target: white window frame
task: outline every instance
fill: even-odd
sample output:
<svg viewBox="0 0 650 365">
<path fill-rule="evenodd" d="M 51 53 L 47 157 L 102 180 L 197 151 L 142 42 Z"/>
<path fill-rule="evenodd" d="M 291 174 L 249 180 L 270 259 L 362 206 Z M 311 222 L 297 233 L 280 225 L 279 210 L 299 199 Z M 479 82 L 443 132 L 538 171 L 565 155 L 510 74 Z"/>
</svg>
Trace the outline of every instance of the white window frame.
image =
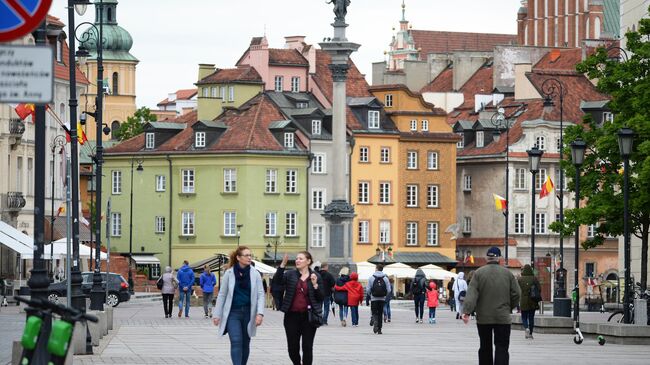
<svg viewBox="0 0 650 365">
<path fill-rule="evenodd" d="M 322 188 L 314 188 L 313 190 L 312 188 L 311 201 L 311 209 L 314 210 L 323 210 L 325 206 L 326 196 L 326 189 Z"/>
<path fill-rule="evenodd" d="M 541 188 L 546 179 L 547 175 L 547 169 L 545 168 L 540 168 L 535 177 L 535 191 L 541 191 Z"/>
<path fill-rule="evenodd" d="M 467 216 L 463 218 L 463 233 L 471 233 L 472 231 L 472 218 Z"/>
<path fill-rule="evenodd" d="M 156 216 L 155 219 L 155 225 L 154 230 L 155 228 L 155 233 L 158 234 L 165 233 L 165 217 L 163 216 Z"/>
<path fill-rule="evenodd" d="M 595 237 L 597 232 L 597 228 L 599 227 L 599 223 L 595 223 L 597 224 L 591 224 L 587 225 L 587 238 L 593 238 Z"/>
<path fill-rule="evenodd" d="M 417 120 L 411 120 L 410 123 L 410 131 L 417 131 L 417 124 L 418 124 Z"/>
<path fill-rule="evenodd" d="M 358 204 L 370 204 L 370 182 L 366 181 L 360 181 L 358 184 Z"/>
<path fill-rule="evenodd" d="M 237 168 L 223 168 L 223 180 L 224 178 L 223 191 L 225 193 L 233 193 L 237 192 Z"/>
<path fill-rule="evenodd" d="M 611 112 L 603 112 L 603 122 L 606 123 L 610 123 L 614 121 L 614 114 Z"/>
<path fill-rule="evenodd" d="M 293 194 L 297 193 L 297 187 L 298 171 L 294 169 L 288 169 L 285 174 L 286 180 L 285 193 Z"/>
<path fill-rule="evenodd" d="M 562 147 L 560 143 L 560 138 L 556 138 L 556 152 L 561 152 L 562 148 Z"/>
<path fill-rule="evenodd" d="M 206 146 L 206 133 L 202 131 L 198 131 L 200 132 L 195 132 L 195 147 L 198 148 L 202 148 Z"/>
<path fill-rule="evenodd" d="M 314 153 L 314 158 L 312 162 L 312 168 L 311 170 L 312 174 L 325 174 L 326 172 L 326 154 L 324 153 Z"/>
<path fill-rule="evenodd" d="M 465 191 L 470 192 L 472 189 L 472 180 L 471 175 L 466 175 L 468 174 L 464 175 L 463 176 L 463 191 Z"/>
<path fill-rule="evenodd" d="M 427 154 L 427 169 L 430 170 L 438 170 L 438 159 L 439 155 L 438 152 L 434 151 L 428 151 Z"/>
<path fill-rule="evenodd" d="M 152 132 L 148 132 L 146 133 L 145 134 L 145 149 L 154 149 L 155 147 L 155 134 Z"/>
<path fill-rule="evenodd" d="M 112 178 L 111 182 L 112 186 L 112 195 L 118 195 L 122 193 L 122 172 L 119 170 L 112 170 L 111 173 Z"/>
<path fill-rule="evenodd" d="M 547 234 L 548 232 L 548 228 L 547 213 L 540 212 L 536 212 L 535 215 L 535 233 L 538 234 Z"/>
<path fill-rule="evenodd" d="M 539 150 L 545 151 L 546 149 L 546 137 L 541 135 L 535 137 L 535 146 L 537 146 Z"/>
<path fill-rule="evenodd" d="M 392 107 L 393 105 L 393 95 L 391 94 L 385 94 L 385 101 L 384 103 L 385 107 Z"/>
<path fill-rule="evenodd" d="M 166 189 L 166 176 L 164 175 L 156 175 L 155 179 L 156 181 L 156 191 L 159 192 L 164 192 Z"/>
<path fill-rule="evenodd" d="M 464 148 L 464 134 L 459 132 L 460 133 L 456 133 L 462 138 L 458 141 L 457 140 L 456 148 L 460 149 Z"/>
<path fill-rule="evenodd" d="M 369 147 L 365 146 L 363 146 L 359 148 L 359 162 L 364 163 L 368 163 L 369 161 Z"/>
<path fill-rule="evenodd" d="M 273 211 L 269 211 L 271 212 L 266 212 L 265 217 L 265 236 L 268 237 L 276 237 L 277 235 L 277 212 Z"/>
<path fill-rule="evenodd" d="M 439 185 L 428 185 L 427 188 L 427 207 L 430 208 L 438 208 L 439 206 L 439 192 L 440 188 Z"/>
<path fill-rule="evenodd" d="M 233 86 L 229 86 L 229 102 L 234 102 L 235 98 L 235 87 Z"/>
<path fill-rule="evenodd" d="M 390 147 L 381 147 L 380 152 L 380 163 L 390 163 Z"/>
<path fill-rule="evenodd" d="M 265 193 L 277 193 L 277 169 L 266 169 L 265 180 Z"/>
<path fill-rule="evenodd" d="M 553 183 L 557 184 L 558 188 L 560 185 L 560 168 L 556 168 L 555 171 L 555 182 Z M 564 187 L 563 185 L 563 189 L 567 190 L 568 186 L 567 177 L 565 173 L 562 180 Z"/>
<path fill-rule="evenodd" d="M 276 75 L 274 79 L 274 91 L 278 92 L 282 92 L 283 90 L 283 83 L 284 77 L 279 75 Z"/>
<path fill-rule="evenodd" d="M 410 222 L 406 222 L 406 246 L 417 246 L 418 244 L 418 222 L 412 221 L 408 221 Z"/>
<path fill-rule="evenodd" d="M 385 220 L 380 220 L 379 223 L 379 243 L 382 244 L 387 244 L 391 243 L 391 221 Z"/>
<path fill-rule="evenodd" d="M 439 246 L 439 222 L 434 222 L 431 221 L 427 222 L 427 228 L 426 245 L 429 246 Z"/>
<path fill-rule="evenodd" d="M 370 231 L 369 226 L 370 228 L 370 222 L 367 220 L 359 220 L 358 223 L 357 227 L 358 229 L 358 233 L 357 237 L 358 239 L 358 243 L 369 243 L 370 241 L 369 233 Z"/>
<path fill-rule="evenodd" d="M 368 113 L 368 128 L 371 129 L 379 129 L 380 127 L 380 112 L 375 110 L 369 110 Z"/>
<path fill-rule="evenodd" d="M 480 148 L 484 147 L 484 131 L 477 131 L 476 134 L 476 147 Z"/>
<path fill-rule="evenodd" d="M 194 211 L 182 211 L 181 218 L 181 236 L 195 236 L 195 215 Z"/>
<path fill-rule="evenodd" d="M 114 237 L 120 237 L 122 232 L 121 226 L 122 228 L 121 213 L 119 212 L 112 212 L 111 215 L 111 236 Z"/>
<path fill-rule="evenodd" d="M 203 87 L 202 90 L 202 97 L 206 98 L 209 97 L 209 88 L 207 87 Z"/>
<path fill-rule="evenodd" d="M 407 151 L 407 169 L 411 170 L 415 170 L 418 169 L 418 152 L 416 151 Z"/>
<path fill-rule="evenodd" d="M 418 207 L 418 185 L 412 184 L 407 184 L 406 187 L 406 206 L 409 207 Z"/>
<path fill-rule="evenodd" d="M 220 98 L 222 99 L 222 103 L 226 101 L 226 86 L 220 86 Z"/>
<path fill-rule="evenodd" d="M 429 121 L 427 120 L 422 120 L 421 123 L 421 131 L 429 131 Z"/>
<path fill-rule="evenodd" d="M 191 194 L 195 193 L 195 173 L 194 169 L 181 169 L 181 179 L 182 187 L 181 192 L 184 194 Z"/>
<path fill-rule="evenodd" d="M 514 185 L 514 189 L 517 190 L 523 190 L 527 189 L 527 178 L 528 170 L 525 168 L 515 168 Z"/>
<path fill-rule="evenodd" d="M 389 182 L 384 181 L 379 183 L 379 204 L 391 204 L 391 183 Z"/>
<path fill-rule="evenodd" d="M 517 234 L 525 234 L 526 232 L 526 214 L 524 213 L 515 213 L 514 216 L 514 233 Z"/>
<path fill-rule="evenodd" d="M 300 77 L 296 76 L 293 76 L 291 79 L 291 91 L 295 93 L 301 92 L 300 91 Z"/>
<path fill-rule="evenodd" d="M 318 248 L 326 247 L 325 246 L 325 225 L 323 224 L 312 224 L 311 231 L 311 247 Z"/>
<path fill-rule="evenodd" d="M 211 97 L 214 98 L 216 98 L 218 94 L 217 87 L 211 87 L 210 89 L 211 93 Z"/>
<path fill-rule="evenodd" d="M 293 132 L 285 132 L 284 135 L 284 147 L 287 148 L 293 148 L 295 147 L 294 134 Z"/>
<path fill-rule="evenodd" d="M 297 235 L 297 212 L 293 211 L 289 212 L 286 212 L 285 217 L 285 236 L 288 237 L 296 237 Z"/>
<path fill-rule="evenodd" d="M 314 119 L 313 121 L 312 119 L 312 128 L 311 126 L 312 131 L 312 135 L 321 135 L 322 131 L 322 124 L 321 120 Z"/>
</svg>

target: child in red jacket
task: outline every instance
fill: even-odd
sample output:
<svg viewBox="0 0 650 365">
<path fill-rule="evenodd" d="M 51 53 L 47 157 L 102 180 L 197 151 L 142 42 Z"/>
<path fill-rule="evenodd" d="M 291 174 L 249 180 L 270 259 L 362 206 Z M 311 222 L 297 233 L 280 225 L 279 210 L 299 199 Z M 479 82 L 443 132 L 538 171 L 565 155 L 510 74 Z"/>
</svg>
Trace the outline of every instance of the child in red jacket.
<svg viewBox="0 0 650 365">
<path fill-rule="evenodd" d="M 364 292 L 363 286 L 358 282 L 358 273 L 352 272 L 350 275 L 350 280 L 342 286 L 335 286 L 335 290 L 342 290 L 347 291 L 348 295 L 348 305 L 350 308 L 352 320 L 352 327 L 358 327 L 359 320 L 358 307 L 363 300 Z"/>
<path fill-rule="evenodd" d="M 436 322 L 435 313 L 436 315 L 436 309 L 439 303 L 437 287 L 434 281 L 430 281 L 426 294 L 427 299 L 427 303 L 429 310 L 429 324 L 435 324 Z"/>
</svg>

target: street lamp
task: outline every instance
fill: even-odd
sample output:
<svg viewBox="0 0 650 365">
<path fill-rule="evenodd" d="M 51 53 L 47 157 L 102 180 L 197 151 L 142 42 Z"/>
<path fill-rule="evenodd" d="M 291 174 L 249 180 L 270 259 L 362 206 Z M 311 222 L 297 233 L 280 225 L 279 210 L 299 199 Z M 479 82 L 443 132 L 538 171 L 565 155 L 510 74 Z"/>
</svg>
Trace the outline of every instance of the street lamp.
<svg viewBox="0 0 650 365">
<path fill-rule="evenodd" d="M 140 174 L 143 170 L 143 161 L 141 158 L 134 156 L 131 160 L 130 192 L 130 207 L 129 230 L 129 263 L 128 278 L 129 290 L 132 294 L 134 291 L 134 286 L 132 268 L 132 248 L 133 240 L 132 242 L 133 234 L 133 172 L 135 163 L 137 163 L 136 171 Z"/>
<path fill-rule="evenodd" d="M 536 175 L 538 172 L 541 159 L 544 152 L 537 147 L 539 146 L 534 146 L 532 149 L 527 151 L 529 158 L 529 169 L 532 175 L 531 196 L 531 266 L 534 270 L 535 266 L 535 231 L 536 227 L 535 220 L 535 212 L 536 190 Z"/>
<path fill-rule="evenodd" d="M 383 248 L 377 247 L 376 250 L 376 254 L 379 258 L 380 253 L 382 257 L 382 261 L 385 265 L 386 261 L 386 257 L 387 253 L 390 256 L 393 250 L 390 246 L 387 249 L 386 246 L 390 244 L 388 243 L 379 243 L 382 247 Z"/>
<path fill-rule="evenodd" d="M 277 240 L 279 239 L 275 239 L 275 240 L 268 243 L 267 243 L 266 247 L 267 253 L 268 251 L 270 255 L 271 248 L 274 248 L 273 262 L 275 267 L 277 264 L 277 247 L 282 243 Z"/>
<path fill-rule="evenodd" d="M 575 182 L 575 209 L 579 209 L 580 195 L 580 168 L 584 161 L 584 157 L 586 148 L 586 143 L 581 139 L 579 138 L 571 143 L 571 150 L 572 162 L 576 169 Z M 576 222 L 574 242 L 574 291 L 575 295 L 574 300 L 574 315 L 573 317 L 576 324 L 579 317 L 579 283 L 578 279 L 579 265 L 579 233 L 580 225 Z"/>
<path fill-rule="evenodd" d="M 501 136 L 501 132 L 505 130 L 506 136 L 506 140 L 505 153 L 506 157 L 505 174 L 505 194 L 506 206 L 503 212 L 505 224 L 504 233 L 504 250 L 505 254 L 504 258 L 506 267 L 508 266 L 508 251 L 509 231 L 508 227 L 509 223 L 509 129 L 510 125 L 508 120 L 505 117 L 505 112 L 504 108 L 499 108 L 496 113 L 491 116 L 491 123 L 495 128 L 493 135 L 493 139 L 497 142 L 499 142 Z"/>
<path fill-rule="evenodd" d="M 55 178 L 54 173 L 55 159 L 57 148 L 61 154 L 65 149 L 66 140 L 65 136 L 61 135 L 56 135 L 50 143 L 50 147 L 52 155 L 51 178 L 51 206 L 50 229 L 50 273 L 53 277 L 54 273 L 53 248 L 54 234 L 54 222 L 55 218 L 54 213 L 54 205 L 55 198 L 54 194 L 55 186 Z M 63 158 L 65 161 L 65 156 Z"/>
<path fill-rule="evenodd" d="M 240 245 L 240 241 L 241 229 L 243 226 L 243 224 L 237 224 L 237 247 L 241 246 Z"/>
<path fill-rule="evenodd" d="M 632 298 L 631 293 L 633 289 L 630 274 L 631 267 L 630 228 L 629 195 L 629 160 L 632 153 L 633 145 L 633 141 L 635 134 L 633 130 L 629 128 L 621 128 L 618 133 L 618 141 L 620 153 L 624 163 L 624 185 L 623 189 L 624 197 L 624 215 L 623 219 L 624 223 L 624 282 L 625 287 L 624 296 L 624 323 L 630 324 L 631 320 L 631 309 L 630 307 Z"/>
</svg>

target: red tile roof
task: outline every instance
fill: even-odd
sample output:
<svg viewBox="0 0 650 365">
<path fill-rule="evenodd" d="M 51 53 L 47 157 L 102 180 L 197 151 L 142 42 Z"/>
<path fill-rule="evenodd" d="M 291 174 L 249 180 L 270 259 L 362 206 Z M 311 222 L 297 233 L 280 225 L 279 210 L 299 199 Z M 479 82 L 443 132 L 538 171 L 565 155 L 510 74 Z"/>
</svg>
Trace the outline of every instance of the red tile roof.
<svg viewBox="0 0 650 365">
<path fill-rule="evenodd" d="M 59 18 L 51 15 L 49 14 L 47 14 L 46 19 L 47 24 L 49 24 L 61 27 L 65 27 L 65 23 L 61 22 Z"/>
<path fill-rule="evenodd" d="M 492 51 L 496 45 L 511 44 L 516 43 L 517 35 L 513 34 L 499 34 L 458 32 L 412 30 L 410 32 L 414 40 L 416 47 L 420 49 L 420 60 L 426 60 L 429 53 L 449 53 L 458 50 L 485 51 Z"/>
<path fill-rule="evenodd" d="M 241 66 L 241 67 L 229 69 L 218 69 L 213 73 L 198 81 L 196 85 L 220 83 L 249 83 L 262 84 L 263 82 L 262 78 L 253 66 Z"/>
<path fill-rule="evenodd" d="M 177 90 L 176 93 L 176 99 L 174 100 L 188 100 L 195 96 L 199 90 L 196 88 L 193 89 L 185 89 Z M 156 104 L 159 106 L 163 106 L 171 103 L 169 100 L 169 98 L 165 98 L 165 99 L 158 103 Z"/>
<path fill-rule="evenodd" d="M 453 92 L 453 68 L 445 68 L 437 77 L 419 91 L 422 93 L 427 92 Z"/>
<path fill-rule="evenodd" d="M 576 64 L 582 61 L 582 48 L 577 48 L 575 49 L 554 49 L 547 53 L 533 66 L 532 71 L 540 73 L 546 73 L 550 72 L 555 73 L 565 73 L 576 74 Z"/>
<path fill-rule="evenodd" d="M 288 65 L 309 67 L 309 63 L 298 50 L 294 49 L 277 49 L 269 48 L 269 65 Z"/>
</svg>

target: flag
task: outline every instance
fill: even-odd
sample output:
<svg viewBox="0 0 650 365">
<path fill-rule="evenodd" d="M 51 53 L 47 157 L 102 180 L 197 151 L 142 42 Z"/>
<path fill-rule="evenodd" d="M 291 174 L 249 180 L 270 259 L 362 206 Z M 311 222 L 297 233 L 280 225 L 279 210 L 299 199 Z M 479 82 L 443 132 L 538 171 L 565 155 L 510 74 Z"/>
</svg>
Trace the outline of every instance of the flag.
<svg viewBox="0 0 650 365">
<path fill-rule="evenodd" d="M 59 206 L 59 207 L 57 211 L 56 217 L 58 217 L 63 213 L 65 213 L 65 205 L 67 204 L 63 203 Z"/>
<path fill-rule="evenodd" d="M 79 222 L 83 224 L 88 227 L 90 227 L 90 223 L 85 217 L 81 215 L 79 218 Z"/>
<path fill-rule="evenodd" d="M 542 185 L 541 187 L 541 191 L 539 197 L 541 199 L 549 195 L 554 189 L 554 185 L 552 181 L 549 176 L 547 176 L 545 181 Z"/>
<path fill-rule="evenodd" d="M 84 143 L 88 141 L 87 137 L 84 131 L 80 122 L 77 122 L 77 139 L 80 145 L 84 145 Z M 69 144 L 71 141 L 71 137 L 69 132 L 67 133 L 66 134 L 66 140 Z"/>
<path fill-rule="evenodd" d="M 507 200 L 504 198 L 496 194 L 493 194 L 493 195 L 495 202 L 495 206 L 496 210 L 500 210 L 504 211 L 507 210 Z"/>
<path fill-rule="evenodd" d="M 25 120 L 27 117 L 32 116 L 32 122 L 34 122 L 34 118 L 35 108 L 34 104 L 30 104 L 22 103 L 17 105 L 14 109 L 16 113 L 19 117 L 21 120 Z"/>
<path fill-rule="evenodd" d="M 464 262 L 467 263 L 474 264 L 474 258 L 472 254 L 470 254 L 466 256 Z"/>
</svg>

